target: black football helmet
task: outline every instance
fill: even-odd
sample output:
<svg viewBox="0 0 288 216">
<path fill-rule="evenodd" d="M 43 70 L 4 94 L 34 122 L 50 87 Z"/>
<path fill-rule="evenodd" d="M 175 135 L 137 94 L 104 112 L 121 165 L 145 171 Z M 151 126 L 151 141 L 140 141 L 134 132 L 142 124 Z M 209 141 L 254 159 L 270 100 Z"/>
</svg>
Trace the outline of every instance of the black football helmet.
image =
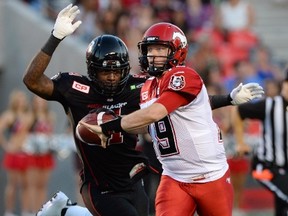
<svg viewBox="0 0 288 216">
<path fill-rule="evenodd" d="M 129 57 L 128 50 L 125 44 L 121 39 L 117 37 L 112 35 L 104 34 L 93 39 L 90 43 L 87 49 L 86 54 L 86 61 L 88 72 L 88 76 L 94 83 L 97 91 L 107 96 L 112 96 L 121 93 L 125 86 L 129 76 L 130 68 Z M 116 84 L 110 84 L 100 81 L 97 76 L 98 72 L 103 71 L 118 71 L 119 69 L 121 72 L 121 80 Z"/>
<path fill-rule="evenodd" d="M 147 72 L 152 76 L 161 76 L 164 71 L 169 69 L 178 65 L 184 65 L 186 57 L 188 50 L 188 45 L 186 36 L 180 28 L 170 23 L 161 22 L 151 26 L 144 34 L 142 41 L 138 43 L 139 59 L 140 66 L 142 71 Z M 168 47 L 171 51 L 169 55 L 164 57 L 168 58 L 167 59 L 165 64 L 161 67 L 156 67 L 153 63 L 149 63 L 147 57 L 147 45 L 164 45 Z"/>
</svg>

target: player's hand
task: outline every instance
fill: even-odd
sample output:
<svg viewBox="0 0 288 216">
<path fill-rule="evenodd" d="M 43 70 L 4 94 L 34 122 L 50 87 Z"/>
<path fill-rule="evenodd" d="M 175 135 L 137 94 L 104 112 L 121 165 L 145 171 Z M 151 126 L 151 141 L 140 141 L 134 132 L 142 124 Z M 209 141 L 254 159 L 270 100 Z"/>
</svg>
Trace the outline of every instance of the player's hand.
<svg viewBox="0 0 288 216">
<path fill-rule="evenodd" d="M 57 38 L 61 40 L 65 37 L 71 34 L 79 27 L 82 22 L 80 20 L 74 23 L 72 23 L 77 15 L 81 12 L 80 11 L 76 5 L 72 6 L 72 4 L 69 4 L 69 5 L 60 11 L 55 22 L 52 34 Z"/>
<path fill-rule="evenodd" d="M 239 158 L 240 157 L 247 155 L 251 152 L 251 148 L 250 145 L 249 145 L 245 143 L 240 143 L 242 144 L 237 144 L 236 147 L 236 154 Z"/>
<path fill-rule="evenodd" d="M 263 87 L 262 87 L 257 83 L 249 83 L 244 85 L 241 83 L 235 88 L 231 91 L 230 96 L 232 99 L 231 103 L 234 105 L 237 105 L 248 102 L 254 99 L 263 97 L 264 93 Z"/>
<path fill-rule="evenodd" d="M 96 125 L 89 124 L 85 122 L 81 121 L 78 123 L 84 126 L 93 133 L 97 134 L 101 140 L 101 146 L 104 148 L 108 147 L 107 146 L 108 137 L 103 134 L 102 132 L 102 128 L 100 126 Z"/>
</svg>

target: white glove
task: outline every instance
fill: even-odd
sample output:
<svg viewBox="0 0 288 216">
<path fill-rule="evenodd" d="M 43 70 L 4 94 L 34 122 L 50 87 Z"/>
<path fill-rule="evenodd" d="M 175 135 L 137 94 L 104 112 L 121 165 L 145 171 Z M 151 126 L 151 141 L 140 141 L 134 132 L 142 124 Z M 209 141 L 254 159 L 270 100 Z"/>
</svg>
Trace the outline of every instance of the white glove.
<svg viewBox="0 0 288 216">
<path fill-rule="evenodd" d="M 82 22 L 80 20 L 76 22 L 73 25 L 72 23 L 75 18 L 80 12 L 80 11 L 76 5 L 72 7 L 72 4 L 69 4 L 69 5 L 60 11 L 57 17 L 56 21 L 54 25 L 53 33 L 52 34 L 57 38 L 61 40 L 65 37 L 71 34 L 79 27 Z"/>
<path fill-rule="evenodd" d="M 250 83 L 243 85 L 241 82 L 238 86 L 231 91 L 230 96 L 232 99 L 231 103 L 234 105 L 237 105 L 248 102 L 254 99 L 263 97 L 264 93 L 264 91 L 262 87 L 257 83 Z"/>
</svg>

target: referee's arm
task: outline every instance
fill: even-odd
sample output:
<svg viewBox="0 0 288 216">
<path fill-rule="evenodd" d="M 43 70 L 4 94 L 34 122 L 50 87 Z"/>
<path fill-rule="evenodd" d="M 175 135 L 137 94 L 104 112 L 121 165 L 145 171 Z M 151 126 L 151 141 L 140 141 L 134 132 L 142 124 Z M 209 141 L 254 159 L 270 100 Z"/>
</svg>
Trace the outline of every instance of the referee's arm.
<svg viewBox="0 0 288 216">
<path fill-rule="evenodd" d="M 242 155 L 246 154 L 251 151 L 251 147 L 245 143 L 244 136 L 245 138 L 245 132 L 244 127 L 245 119 L 256 119 L 261 120 L 263 121 L 265 117 L 265 98 L 264 100 L 260 100 L 256 102 L 245 103 L 235 107 L 232 111 L 232 126 L 234 131 L 234 135 L 236 143 L 236 150 L 239 155 L 240 156 L 244 156 Z"/>
</svg>

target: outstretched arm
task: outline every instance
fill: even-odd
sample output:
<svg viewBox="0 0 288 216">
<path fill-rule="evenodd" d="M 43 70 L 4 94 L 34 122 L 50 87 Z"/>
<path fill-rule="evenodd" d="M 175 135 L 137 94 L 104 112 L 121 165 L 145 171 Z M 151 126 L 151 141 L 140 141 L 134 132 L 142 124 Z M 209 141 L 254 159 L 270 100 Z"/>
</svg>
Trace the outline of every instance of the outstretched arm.
<svg viewBox="0 0 288 216">
<path fill-rule="evenodd" d="M 29 90 L 38 95 L 44 98 L 51 95 L 53 91 L 53 83 L 50 78 L 45 75 L 44 73 L 51 60 L 52 56 L 58 45 L 65 37 L 71 34 L 78 28 L 82 21 L 79 21 L 72 23 L 75 18 L 80 12 L 77 6 L 73 6 L 71 4 L 60 11 L 58 15 L 54 26 L 53 31 L 45 45 L 42 48 L 35 56 L 31 61 L 26 70 L 23 77 L 23 81 Z"/>
<path fill-rule="evenodd" d="M 234 105 L 240 105 L 240 104 L 252 101 L 253 99 L 260 98 L 264 95 L 264 91 L 262 87 L 257 83 L 250 83 L 243 85 L 242 83 L 232 90 L 230 94 L 226 95 L 215 95 L 209 96 L 210 98 L 211 108 L 214 109 L 220 108 L 225 106 Z"/>
<path fill-rule="evenodd" d="M 160 103 L 155 102 L 146 108 L 135 111 L 129 114 L 107 122 L 100 125 L 94 125 L 88 124 L 82 121 L 78 122 L 88 128 L 92 132 L 97 134 L 101 138 L 102 142 L 102 147 L 106 148 L 107 142 L 107 138 L 113 133 L 123 131 L 130 133 L 136 134 L 141 133 L 147 133 L 147 126 L 154 122 L 159 120 L 165 117 L 168 113 L 167 109 Z"/>
<path fill-rule="evenodd" d="M 115 132 L 124 131 L 130 133 L 139 133 L 139 131 L 143 131 L 143 129 L 152 123 L 157 121 L 165 117 L 168 113 L 166 107 L 160 103 L 155 102 L 148 107 L 143 109 L 138 110 L 125 116 L 122 118 L 120 117 L 114 120 L 105 123 L 100 125 L 92 125 L 81 121 L 78 123 L 87 127 L 91 131 L 98 134 L 101 138 L 103 147 L 106 147 L 106 140 L 108 136 Z M 224 106 L 235 104 L 235 105 L 247 102 L 257 97 L 261 97 L 263 92 L 264 94 L 263 88 L 256 83 L 250 83 L 243 86 L 241 84 L 230 93 L 230 95 L 223 96 L 219 96 L 219 99 L 215 105 L 214 103 L 214 109 L 218 104 L 219 107 Z M 230 97 L 231 99 L 227 98 Z"/>
</svg>

